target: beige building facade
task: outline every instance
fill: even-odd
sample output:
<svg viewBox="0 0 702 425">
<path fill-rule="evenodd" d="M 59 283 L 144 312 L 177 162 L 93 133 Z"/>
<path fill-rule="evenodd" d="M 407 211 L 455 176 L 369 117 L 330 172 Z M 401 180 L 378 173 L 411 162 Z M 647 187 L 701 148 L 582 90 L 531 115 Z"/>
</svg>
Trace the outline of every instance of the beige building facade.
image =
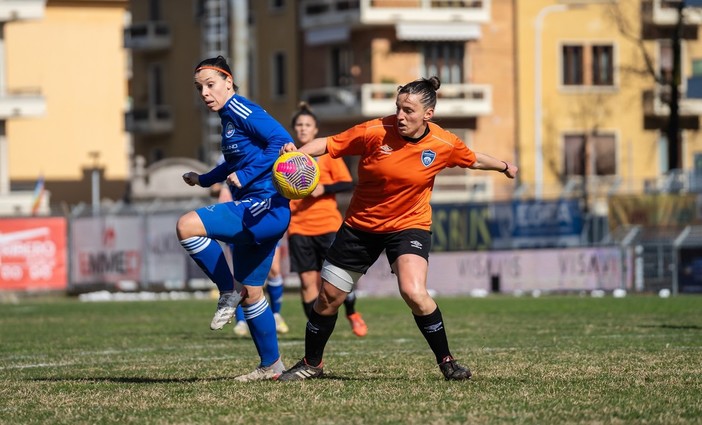
<svg viewBox="0 0 702 425">
<path fill-rule="evenodd" d="M 422 77 L 439 76 L 441 83 L 434 121 L 458 135 L 473 149 L 515 162 L 516 130 L 515 102 L 513 9 L 510 2 L 490 1 L 473 2 L 381 1 L 360 0 L 349 7 L 342 1 L 301 0 L 299 4 L 300 52 L 300 99 L 308 102 L 320 118 L 322 125 L 321 134 L 330 134 L 343 130 L 363 121 L 395 113 L 395 99 L 398 86 Z M 433 202 L 483 201 L 510 198 L 515 183 L 493 173 L 448 169 L 437 177 Z"/>
</svg>

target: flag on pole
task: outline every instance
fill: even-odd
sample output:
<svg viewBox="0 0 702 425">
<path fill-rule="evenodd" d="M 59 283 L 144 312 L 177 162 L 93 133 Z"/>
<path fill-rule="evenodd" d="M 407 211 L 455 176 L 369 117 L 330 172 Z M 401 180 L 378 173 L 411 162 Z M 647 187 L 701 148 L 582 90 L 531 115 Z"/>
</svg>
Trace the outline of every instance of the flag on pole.
<svg viewBox="0 0 702 425">
<path fill-rule="evenodd" d="M 43 175 L 40 175 L 36 183 L 34 191 L 33 198 L 31 213 L 33 215 L 37 215 L 42 199 L 44 195 L 44 179 Z"/>
</svg>

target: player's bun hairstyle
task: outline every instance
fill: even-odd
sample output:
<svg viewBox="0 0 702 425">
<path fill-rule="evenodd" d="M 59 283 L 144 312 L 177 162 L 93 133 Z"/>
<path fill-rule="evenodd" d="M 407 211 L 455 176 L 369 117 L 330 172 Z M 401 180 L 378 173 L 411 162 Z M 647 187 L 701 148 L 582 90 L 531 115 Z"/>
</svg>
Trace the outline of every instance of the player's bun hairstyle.
<svg viewBox="0 0 702 425">
<path fill-rule="evenodd" d="M 440 87 L 441 83 L 437 76 L 433 76 L 429 78 L 422 78 L 398 87 L 398 95 L 403 94 L 417 94 L 420 96 L 421 102 L 425 109 L 435 108 L 436 104 L 436 92 Z"/>
<path fill-rule="evenodd" d="M 309 105 L 305 101 L 301 101 L 298 105 L 298 109 L 296 113 L 292 116 L 291 127 L 294 128 L 299 117 L 304 115 L 309 116 L 314 120 L 316 127 L 319 124 L 317 116 L 313 113 Z"/>
<path fill-rule="evenodd" d="M 214 58 L 210 58 L 203 60 L 195 67 L 194 72 L 195 73 L 199 72 L 202 68 L 208 69 L 212 69 L 219 73 L 222 78 L 225 79 L 229 76 L 233 79 L 233 74 L 230 67 L 227 62 L 225 58 L 221 55 Z M 233 90 L 238 92 L 239 88 L 236 84 L 232 83 Z"/>
</svg>

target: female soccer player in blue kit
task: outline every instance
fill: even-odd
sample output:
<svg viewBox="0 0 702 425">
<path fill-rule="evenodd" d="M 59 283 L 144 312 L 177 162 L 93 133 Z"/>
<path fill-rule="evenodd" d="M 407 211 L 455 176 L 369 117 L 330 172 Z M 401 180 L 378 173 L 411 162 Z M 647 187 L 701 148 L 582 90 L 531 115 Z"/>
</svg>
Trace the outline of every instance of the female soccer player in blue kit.
<svg viewBox="0 0 702 425">
<path fill-rule="evenodd" d="M 222 56 L 201 61 L 195 69 L 194 76 L 195 87 L 207 107 L 220 115 L 222 126 L 222 153 L 226 161 L 201 176 L 193 171 L 183 174 L 186 184 L 207 187 L 226 180 L 232 195 L 232 202 L 213 204 L 184 214 L 177 222 L 177 234 L 181 244 L 198 265 L 218 287 L 220 294 L 216 312 L 209 327 L 214 330 L 220 329 L 231 320 L 237 306 L 241 303 L 254 342 L 261 360 L 259 365 L 253 372 L 237 377 L 239 381 L 274 379 L 285 369 L 279 353 L 274 316 L 263 292 L 263 286 L 271 266 L 277 242 L 283 235 L 290 221 L 289 201 L 277 193 L 272 184 L 271 169 L 283 145 L 293 142 L 287 131 L 260 106 L 237 94 L 238 87 L 234 84 L 230 67 Z M 234 277 L 231 273 L 222 248 L 217 240 L 234 245 L 232 256 Z"/>
</svg>

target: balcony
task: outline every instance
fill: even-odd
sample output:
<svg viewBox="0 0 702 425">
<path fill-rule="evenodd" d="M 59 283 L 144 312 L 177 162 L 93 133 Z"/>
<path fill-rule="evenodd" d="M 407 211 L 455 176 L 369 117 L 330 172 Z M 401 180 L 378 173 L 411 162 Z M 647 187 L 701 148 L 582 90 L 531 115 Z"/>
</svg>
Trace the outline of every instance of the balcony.
<svg viewBox="0 0 702 425">
<path fill-rule="evenodd" d="M 350 118 L 359 119 L 369 119 L 388 115 L 394 113 L 397 90 L 397 84 L 361 84 L 363 85 L 340 87 L 328 87 L 303 91 L 302 97 L 315 111 L 322 120 L 334 120 Z M 492 113 L 491 86 L 487 85 L 461 84 L 444 84 L 437 94 L 439 98 L 436 108 L 436 117 L 452 117 L 483 116 Z"/>
<path fill-rule="evenodd" d="M 491 0 L 465 0 L 453 1 L 431 0 L 301 0 L 299 7 L 300 24 L 303 30 L 344 25 L 394 25 L 401 22 L 428 23 L 484 23 L 490 21 L 490 6 Z"/>
<path fill-rule="evenodd" d="M 671 110 L 666 102 L 670 95 L 667 87 L 658 86 L 656 89 L 643 91 L 644 125 L 645 129 L 660 129 L 665 128 Z M 690 98 L 685 95 L 685 90 L 681 88 L 679 104 L 680 124 L 682 129 L 699 129 L 699 116 L 702 115 L 702 99 L 698 99 Z"/>
<path fill-rule="evenodd" d="M 678 18 L 677 6 L 681 0 L 651 0 L 642 2 L 642 15 L 644 22 L 655 25 L 662 26 L 672 26 L 676 25 Z M 698 25 L 702 24 L 702 4 L 698 1 L 692 1 L 688 0 L 683 10 L 683 22 L 687 25 Z"/>
<path fill-rule="evenodd" d="M 39 90 L 28 90 L 26 91 L 21 91 L 2 93 L 0 95 L 0 120 L 4 120 L 12 118 L 37 117 L 46 114 L 46 103 L 44 98 L 41 94 Z"/>
<path fill-rule="evenodd" d="M 171 46 L 171 33 L 169 25 L 164 22 L 149 21 L 149 22 L 136 23 L 124 29 L 124 46 L 128 49 L 146 51 L 153 51 L 169 49 Z"/>
<path fill-rule="evenodd" d="M 45 8 L 46 0 L 0 0 L 0 22 L 5 22 L 18 20 L 39 19 L 43 18 Z"/>
<path fill-rule="evenodd" d="M 153 135 L 166 134 L 173 131 L 173 121 L 171 107 L 163 105 L 140 108 L 135 108 L 126 113 L 125 119 L 126 123 L 126 131 L 136 134 L 147 135 Z"/>
</svg>

